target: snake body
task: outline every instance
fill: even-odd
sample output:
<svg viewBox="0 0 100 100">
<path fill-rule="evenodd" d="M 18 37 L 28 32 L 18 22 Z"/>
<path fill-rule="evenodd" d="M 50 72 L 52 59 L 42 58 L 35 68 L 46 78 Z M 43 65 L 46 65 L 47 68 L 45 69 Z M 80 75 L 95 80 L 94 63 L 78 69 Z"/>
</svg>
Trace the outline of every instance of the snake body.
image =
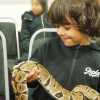
<svg viewBox="0 0 100 100">
<path fill-rule="evenodd" d="M 69 91 L 63 88 L 53 77 L 43 66 L 36 62 L 30 61 L 25 61 L 21 63 L 20 63 L 14 71 L 13 70 L 12 77 L 12 82 L 11 80 L 12 85 L 15 95 L 16 100 L 28 100 L 28 96 L 27 92 L 28 94 L 27 87 L 27 80 L 28 74 L 32 71 L 34 67 L 37 67 L 40 71 L 40 73 L 39 73 L 41 77 L 38 81 L 43 87 L 54 99 L 59 100 L 100 100 L 100 96 L 98 92 L 91 88 L 87 86 L 79 85 L 75 87 L 72 91 Z"/>
</svg>

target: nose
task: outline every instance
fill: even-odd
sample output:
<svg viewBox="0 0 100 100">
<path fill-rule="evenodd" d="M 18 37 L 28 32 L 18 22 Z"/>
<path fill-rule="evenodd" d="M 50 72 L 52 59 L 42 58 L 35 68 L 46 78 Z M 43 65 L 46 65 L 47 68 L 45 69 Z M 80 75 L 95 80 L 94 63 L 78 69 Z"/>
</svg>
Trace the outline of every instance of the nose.
<svg viewBox="0 0 100 100">
<path fill-rule="evenodd" d="M 64 29 L 65 31 L 64 27 L 60 26 L 59 27 L 58 29 L 57 27 L 57 34 L 60 36 L 65 35 Z"/>
</svg>

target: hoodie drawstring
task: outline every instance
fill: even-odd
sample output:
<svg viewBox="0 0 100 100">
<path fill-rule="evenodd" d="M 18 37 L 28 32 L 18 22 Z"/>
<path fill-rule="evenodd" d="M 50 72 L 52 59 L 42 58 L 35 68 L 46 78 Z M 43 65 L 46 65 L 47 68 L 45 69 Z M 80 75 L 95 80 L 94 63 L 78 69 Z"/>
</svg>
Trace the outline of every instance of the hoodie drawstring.
<svg viewBox="0 0 100 100">
<path fill-rule="evenodd" d="M 43 29 L 44 27 L 43 15 L 41 15 L 41 18 Z M 45 37 L 45 31 L 44 33 L 44 39 Z"/>
</svg>

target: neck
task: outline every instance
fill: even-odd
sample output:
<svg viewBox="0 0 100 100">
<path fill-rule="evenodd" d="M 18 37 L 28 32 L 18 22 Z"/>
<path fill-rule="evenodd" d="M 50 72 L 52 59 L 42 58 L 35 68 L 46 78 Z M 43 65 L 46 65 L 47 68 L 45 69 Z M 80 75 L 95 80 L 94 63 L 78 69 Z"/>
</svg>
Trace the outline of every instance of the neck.
<svg viewBox="0 0 100 100">
<path fill-rule="evenodd" d="M 80 47 L 82 45 L 90 45 L 91 44 L 89 40 L 89 36 L 87 35 L 85 35 L 80 43 Z"/>
</svg>

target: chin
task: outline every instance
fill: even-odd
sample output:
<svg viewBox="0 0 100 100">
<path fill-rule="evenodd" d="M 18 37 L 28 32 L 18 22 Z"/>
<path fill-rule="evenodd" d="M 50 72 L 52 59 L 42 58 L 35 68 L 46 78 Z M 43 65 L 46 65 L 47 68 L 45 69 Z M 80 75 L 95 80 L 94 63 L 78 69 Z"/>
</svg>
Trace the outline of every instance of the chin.
<svg viewBox="0 0 100 100">
<path fill-rule="evenodd" d="M 38 15 L 38 14 L 33 12 L 34 15 Z"/>
<path fill-rule="evenodd" d="M 34 16 L 35 15 L 37 15 L 39 14 L 33 11 Z"/>
<path fill-rule="evenodd" d="M 64 42 L 65 46 L 71 47 L 76 45 L 68 43 L 67 43 L 65 43 Z"/>
</svg>

